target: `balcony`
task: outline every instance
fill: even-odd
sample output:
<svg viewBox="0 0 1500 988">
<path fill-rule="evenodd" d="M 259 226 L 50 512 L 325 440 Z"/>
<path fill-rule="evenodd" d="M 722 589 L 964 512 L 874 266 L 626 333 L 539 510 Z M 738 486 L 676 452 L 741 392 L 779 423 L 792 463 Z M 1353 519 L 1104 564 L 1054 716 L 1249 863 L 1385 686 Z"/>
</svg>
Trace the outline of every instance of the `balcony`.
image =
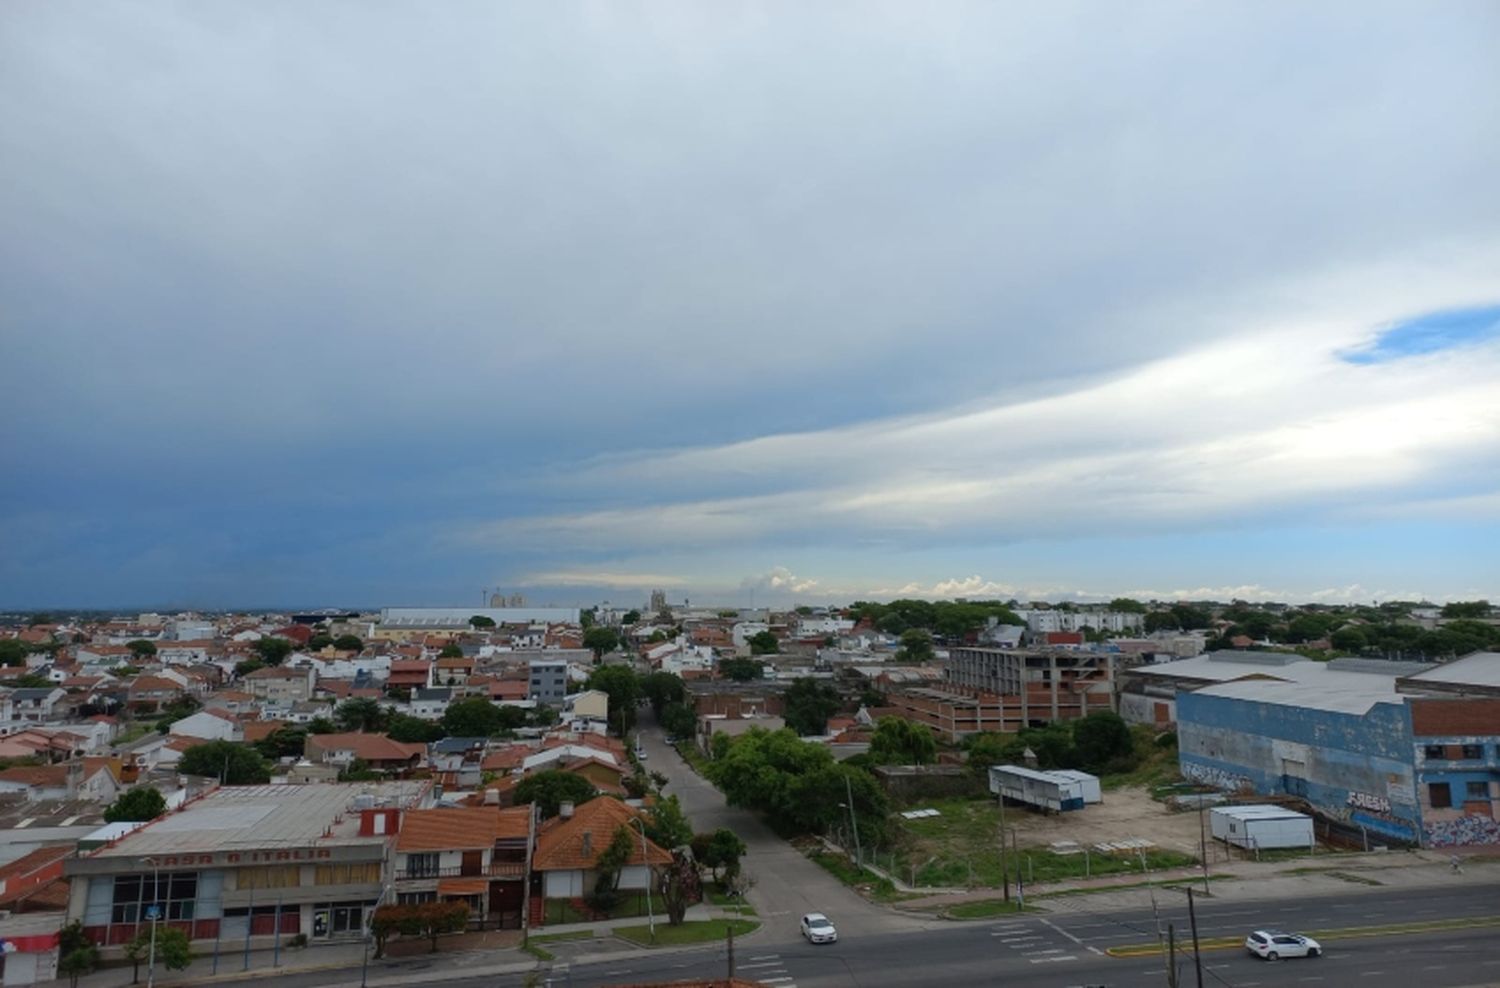
<svg viewBox="0 0 1500 988">
<path fill-rule="evenodd" d="M 485 867 L 472 867 L 422 868 L 398 870 L 395 877 L 399 881 L 408 881 L 460 877 L 481 877 L 507 879 L 520 879 L 524 877 L 525 866 L 524 862 L 495 862 Z"/>
</svg>

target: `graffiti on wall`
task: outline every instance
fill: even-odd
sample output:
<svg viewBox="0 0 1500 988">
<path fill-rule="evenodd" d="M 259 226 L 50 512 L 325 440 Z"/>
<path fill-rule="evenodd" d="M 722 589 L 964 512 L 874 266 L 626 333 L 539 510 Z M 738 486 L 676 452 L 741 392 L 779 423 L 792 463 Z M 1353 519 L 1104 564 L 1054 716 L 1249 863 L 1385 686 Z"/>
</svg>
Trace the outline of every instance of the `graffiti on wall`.
<svg viewBox="0 0 1500 988">
<path fill-rule="evenodd" d="M 1188 762 L 1179 766 L 1184 777 L 1206 784 L 1225 791 L 1233 791 L 1254 789 L 1250 778 L 1217 767 Z"/>
<path fill-rule="evenodd" d="M 1484 816 L 1471 815 L 1447 820 L 1424 823 L 1425 842 L 1432 847 L 1452 847 L 1485 844 L 1500 844 L 1500 821 Z"/>
<path fill-rule="evenodd" d="M 1353 808 L 1367 810 L 1378 813 L 1389 814 L 1391 810 L 1391 803 L 1389 799 L 1383 796 L 1351 791 L 1347 797 L 1347 805 Z"/>
</svg>

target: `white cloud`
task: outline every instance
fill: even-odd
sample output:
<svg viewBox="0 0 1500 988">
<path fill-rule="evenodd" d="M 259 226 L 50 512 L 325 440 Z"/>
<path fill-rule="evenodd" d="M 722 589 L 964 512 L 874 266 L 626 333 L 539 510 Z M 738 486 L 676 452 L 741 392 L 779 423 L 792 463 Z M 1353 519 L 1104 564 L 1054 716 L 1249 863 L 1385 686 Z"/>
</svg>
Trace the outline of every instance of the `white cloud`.
<svg viewBox="0 0 1500 988">
<path fill-rule="evenodd" d="M 686 585 L 687 581 L 681 576 L 653 573 L 623 572 L 579 568 L 575 569 L 531 573 L 504 582 L 530 586 L 577 586 L 637 589 L 677 588 Z"/>
</svg>

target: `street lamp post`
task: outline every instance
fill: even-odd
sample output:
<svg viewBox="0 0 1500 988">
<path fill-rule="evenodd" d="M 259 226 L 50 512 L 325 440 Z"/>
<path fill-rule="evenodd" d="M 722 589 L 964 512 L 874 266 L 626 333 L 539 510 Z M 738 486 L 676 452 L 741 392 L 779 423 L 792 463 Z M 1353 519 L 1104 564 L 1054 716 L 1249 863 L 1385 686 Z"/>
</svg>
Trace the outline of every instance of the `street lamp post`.
<svg viewBox="0 0 1500 988">
<path fill-rule="evenodd" d="M 651 942 L 655 944 L 655 937 L 654 914 L 651 899 L 651 887 L 652 875 L 649 860 L 647 840 L 642 819 L 637 815 L 634 820 L 640 830 L 643 865 L 645 872 L 646 900 L 648 912 L 648 925 Z"/>
<path fill-rule="evenodd" d="M 852 795 L 852 788 L 847 771 L 844 775 L 844 780 L 846 785 L 847 807 L 849 811 L 856 853 L 856 868 L 862 868 L 862 853 L 860 845 L 857 823 Z"/>
<path fill-rule="evenodd" d="M 153 878 L 152 901 L 149 907 L 149 918 L 151 922 L 151 933 L 148 957 L 148 975 L 147 988 L 154 988 L 154 963 L 155 959 L 158 921 L 161 911 L 159 880 L 159 863 L 155 858 L 146 859 L 153 867 Z"/>
</svg>

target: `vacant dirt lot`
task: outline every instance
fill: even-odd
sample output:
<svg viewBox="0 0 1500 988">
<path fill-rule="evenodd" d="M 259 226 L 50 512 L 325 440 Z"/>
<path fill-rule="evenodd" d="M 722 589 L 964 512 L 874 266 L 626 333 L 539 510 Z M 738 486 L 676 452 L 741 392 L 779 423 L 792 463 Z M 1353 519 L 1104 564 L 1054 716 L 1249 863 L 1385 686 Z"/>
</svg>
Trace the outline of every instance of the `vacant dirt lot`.
<svg viewBox="0 0 1500 988">
<path fill-rule="evenodd" d="M 1199 818 L 1194 812 L 1171 813 L 1164 804 L 1154 801 L 1144 789 L 1126 788 L 1105 792 L 1103 803 L 1088 806 L 1083 810 L 1048 816 L 1012 806 L 1006 808 L 1006 825 L 1014 828 L 1021 845 L 1044 846 L 1054 841 L 1071 840 L 1083 846 L 1139 838 L 1151 841 L 1164 850 L 1176 851 L 1197 856 L 1199 848 Z"/>
</svg>

